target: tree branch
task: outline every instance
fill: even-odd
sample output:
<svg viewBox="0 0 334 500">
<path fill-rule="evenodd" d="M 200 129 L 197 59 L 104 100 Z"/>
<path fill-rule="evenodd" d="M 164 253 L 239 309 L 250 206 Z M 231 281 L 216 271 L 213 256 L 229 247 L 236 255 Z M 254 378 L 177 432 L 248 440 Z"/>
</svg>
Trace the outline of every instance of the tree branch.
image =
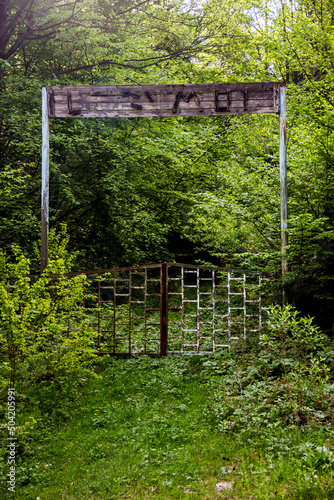
<svg viewBox="0 0 334 500">
<path fill-rule="evenodd" d="M 167 61 L 182 54 L 195 52 L 188 47 L 185 49 L 181 49 L 167 56 L 158 58 L 152 62 L 146 64 L 140 65 L 136 65 L 109 60 L 104 60 L 96 63 L 85 65 L 80 66 L 73 68 L 60 71 L 47 75 L 49 76 L 55 76 L 72 73 L 78 71 L 94 68 L 94 67 L 110 65 L 123 67 L 137 70 L 141 70 L 156 64 Z M 154 59 L 156 58 L 147 58 L 149 59 L 138 60 L 134 60 L 139 62 Z"/>
<path fill-rule="evenodd" d="M 125 10 L 118 12 L 114 15 L 114 17 L 125 14 L 132 11 L 132 10 L 136 9 L 145 4 L 151 3 L 149 2 L 152 0 L 143 0 L 143 1 Z"/>
</svg>

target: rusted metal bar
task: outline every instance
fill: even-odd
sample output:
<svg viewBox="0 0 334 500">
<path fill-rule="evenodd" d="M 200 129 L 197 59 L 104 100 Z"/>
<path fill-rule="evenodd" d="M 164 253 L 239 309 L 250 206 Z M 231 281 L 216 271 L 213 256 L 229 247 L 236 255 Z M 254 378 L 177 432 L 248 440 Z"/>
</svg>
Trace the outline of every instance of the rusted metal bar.
<svg viewBox="0 0 334 500">
<path fill-rule="evenodd" d="M 160 321 L 161 321 L 160 326 L 160 356 L 167 356 L 167 346 L 168 324 L 168 299 L 167 278 L 168 274 L 167 263 L 161 263 L 161 286 Z"/>
<path fill-rule="evenodd" d="M 259 275 L 259 297 L 258 301 L 259 305 L 259 335 L 261 339 L 262 333 L 262 298 L 261 289 L 262 281 L 262 277 L 263 276 Z"/>
<path fill-rule="evenodd" d="M 212 298 L 213 316 L 212 329 L 213 347 L 213 351 L 217 350 L 216 349 L 216 296 L 215 298 L 216 291 L 215 287 L 216 287 L 215 281 L 216 279 L 216 275 L 215 270 L 212 270 Z"/>
<path fill-rule="evenodd" d="M 66 273 L 66 276 L 89 275 L 94 274 L 101 274 L 134 270 L 153 269 L 160 268 L 162 264 L 149 264 L 151 265 L 133 266 L 124 267 L 93 270 L 81 271 Z M 262 273 L 259 271 L 240 269 L 216 267 L 200 266 L 189 264 L 183 264 L 170 262 L 166 262 L 167 265 L 170 266 L 181 268 L 185 266 L 190 269 L 202 269 L 207 270 L 214 269 L 217 271 L 230 272 L 240 274 L 247 272 L 247 274 L 252 275 L 258 275 Z"/>
<path fill-rule="evenodd" d="M 184 337 L 185 333 L 185 302 L 184 281 L 184 268 L 182 265 L 181 270 L 181 304 L 182 308 L 181 325 L 181 335 L 182 339 L 181 344 L 181 352 L 184 353 L 184 347 L 185 341 Z"/>
<path fill-rule="evenodd" d="M 130 358 L 134 355 L 131 353 L 115 353 L 108 351 L 101 351 L 97 352 L 97 355 L 102 356 L 106 355 L 113 356 L 121 358 Z M 160 353 L 147 353 L 148 356 L 153 358 L 156 357 L 160 357 Z"/>
<path fill-rule="evenodd" d="M 129 320 L 128 318 L 129 323 L 129 327 L 128 331 L 129 337 L 129 354 L 131 354 L 131 349 L 132 345 L 131 344 L 132 340 L 131 329 L 132 326 L 131 321 L 131 317 L 132 311 L 131 307 L 132 295 L 132 273 L 130 269 L 129 274 Z"/>
<path fill-rule="evenodd" d="M 132 270 L 133 271 L 146 269 L 153 269 L 160 268 L 161 264 L 151 264 L 153 265 L 131 266 L 115 268 L 111 268 L 95 270 L 82 271 L 72 272 L 66 273 L 66 276 L 89 275 L 96 275 L 110 273 L 128 271 Z"/>
<path fill-rule="evenodd" d="M 280 150 L 279 154 L 280 170 L 280 195 L 281 229 L 281 242 L 282 264 L 282 274 L 283 278 L 287 275 L 288 271 L 287 251 L 288 243 L 287 225 L 288 217 L 287 192 L 287 156 L 286 133 L 286 88 L 284 84 L 280 88 L 280 130 L 279 134 L 280 140 Z M 283 305 L 285 301 L 285 291 L 283 287 Z"/>
<path fill-rule="evenodd" d="M 247 315 L 247 305 L 246 307 L 247 301 L 246 281 L 246 274 L 244 274 L 243 277 L 243 316 L 244 314 L 243 323 L 244 333 L 243 337 L 245 341 L 247 337 L 247 319 L 246 321 Z"/>
<path fill-rule="evenodd" d="M 232 328 L 231 311 L 231 282 L 230 284 L 231 278 L 231 274 L 229 271 L 227 274 L 227 290 L 228 296 L 227 300 L 228 310 L 228 332 L 229 342 L 228 340 L 229 348 L 231 345 Z"/>
<path fill-rule="evenodd" d="M 116 299 L 116 273 L 114 270 L 113 275 L 113 352 L 115 355 L 116 351 L 116 306 L 117 308 Z"/>
<path fill-rule="evenodd" d="M 197 312 L 196 316 L 197 326 L 197 354 L 199 353 L 200 347 L 200 271 L 201 270 L 197 269 L 196 275 L 196 279 L 197 299 Z"/>
<path fill-rule="evenodd" d="M 101 314 L 100 310 L 101 304 L 101 295 L 100 280 L 98 280 L 98 302 L 98 313 L 97 320 L 98 332 L 97 341 L 97 347 L 100 348 L 100 338 L 101 320 Z"/>
<path fill-rule="evenodd" d="M 48 104 L 47 89 L 43 87 L 42 92 L 42 168 L 41 191 L 41 272 L 42 274 L 48 264 L 48 244 L 49 222 L 49 117 Z"/>
<path fill-rule="evenodd" d="M 145 282 L 144 301 L 144 352 L 146 355 L 147 351 L 147 305 L 148 287 L 147 289 L 148 281 L 147 268 L 145 268 Z"/>
</svg>

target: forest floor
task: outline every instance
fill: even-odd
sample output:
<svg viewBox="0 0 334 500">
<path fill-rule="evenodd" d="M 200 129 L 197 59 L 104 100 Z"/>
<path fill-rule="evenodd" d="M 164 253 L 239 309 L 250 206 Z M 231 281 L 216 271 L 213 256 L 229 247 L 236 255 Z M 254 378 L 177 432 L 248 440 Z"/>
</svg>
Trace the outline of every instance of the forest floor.
<svg viewBox="0 0 334 500">
<path fill-rule="evenodd" d="M 330 444 L 327 430 L 291 431 L 289 435 L 275 431 L 276 448 L 263 439 L 260 432 L 245 440 L 235 433 L 221 432 L 214 415 L 213 388 L 217 377 L 222 380 L 219 357 L 171 357 L 154 359 L 143 356 L 131 359 L 104 359 L 96 368 L 96 379 L 79 379 L 68 391 L 46 384 L 43 389 L 20 397 L 17 410 L 20 439 L 17 458 L 15 495 L 5 490 L 4 470 L 1 480 L 2 498 L 46 500 L 174 499 L 210 500 L 217 499 L 269 499 L 273 498 L 310 499 L 334 499 L 334 479 L 331 459 L 312 461 L 311 451 L 327 442 L 328 450 L 334 443 Z"/>
</svg>

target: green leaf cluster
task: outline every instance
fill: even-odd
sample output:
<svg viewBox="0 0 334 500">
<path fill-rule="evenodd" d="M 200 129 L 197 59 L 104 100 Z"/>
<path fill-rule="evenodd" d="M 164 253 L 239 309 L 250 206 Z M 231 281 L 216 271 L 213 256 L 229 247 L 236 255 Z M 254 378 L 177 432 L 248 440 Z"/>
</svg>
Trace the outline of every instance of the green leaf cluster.
<svg viewBox="0 0 334 500">
<path fill-rule="evenodd" d="M 0 269 L 0 311 L 1 359 L 3 365 L 10 364 L 10 386 L 14 387 L 16 381 L 21 388 L 40 383 L 44 380 L 57 381 L 60 385 L 63 381 L 85 373 L 92 373 L 91 364 L 95 355 L 94 332 L 88 324 L 88 318 L 83 306 L 83 293 L 86 277 L 82 275 L 67 277 L 69 259 L 66 250 L 66 236 L 64 232 L 51 239 L 53 249 L 48 267 L 41 276 L 29 276 L 30 268 L 29 259 L 24 256 L 18 247 L 15 251 L 15 263 L 8 262 L 5 255 L 1 252 Z"/>
<path fill-rule="evenodd" d="M 28 7 L 19 2 L 7 0 L 9 6 L 7 24 L 8 38 L 0 38 L 0 55 L 2 59 L 0 114 L 0 243 L 11 259 L 13 245 L 19 245 L 29 257 L 34 271 L 40 267 L 33 250 L 39 240 L 40 152 L 40 87 L 49 84 L 128 84 L 275 81 L 287 81 L 288 124 L 289 278 L 285 284 L 289 299 L 298 309 L 310 312 L 327 331 L 333 328 L 333 232 L 334 228 L 333 129 L 333 4 L 325 0 L 289 2 L 207 0 L 203 2 L 177 0 L 151 2 L 86 0 L 69 5 L 56 1 L 31 2 L 30 31 L 25 23 Z M 78 253 L 77 268 L 108 267 L 156 262 L 167 259 L 191 262 L 201 261 L 267 271 L 280 276 L 280 205 L 279 194 L 278 121 L 276 116 L 245 115 L 234 117 L 156 119 L 54 120 L 51 124 L 51 224 L 55 228 L 67 223 L 73 249 Z M 22 17 L 16 20 L 15 13 L 19 6 Z M 2 55 L 1 40 L 6 46 Z"/>
<path fill-rule="evenodd" d="M 222 362 L 217 358 L 216 362 L 222 375 L 210 381 L 213 392 L 210 411 L 215 422 L 223 432 L 237 432 L 240 440 L 252 440 L 259 436 L 269 447 L 273 445 L 272 436 L 280 432 L 285 433 L 290 429 L 302 429 L 304 433 L 322 426 L 330 431 L 332 427 L 334 415 L 333 396 L 333 369 L 334 363 L 332 347 L 328 339 L 312 322 L 312 318 L 303 316 L 291 306 L 280 307 L 275 305 L 269 309 L 267 332 L 263 334 L 259 345 L 253 346 L 236 347 Z"/>
</svg>

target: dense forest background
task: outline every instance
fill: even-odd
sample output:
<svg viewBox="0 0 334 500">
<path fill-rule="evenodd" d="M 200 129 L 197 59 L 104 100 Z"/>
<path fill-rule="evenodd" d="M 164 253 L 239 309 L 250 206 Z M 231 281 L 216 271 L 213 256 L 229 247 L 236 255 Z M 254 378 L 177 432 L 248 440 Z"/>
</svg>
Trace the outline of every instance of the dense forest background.
<svg viewBox="0 0 334 500">
<path fill-rule="evenodd" d="M 288 113 L 289 276 L 287 284 L 290 300 L 302 311 L 313 315 L 324 329 L 331 330 L 334 322 L 334 97 L 334 4 L 329 0 L 233 0 L 113 0 L 7 0 L 0 3 L 0 245 L 10 258 L 14 245 L 19 245 L 30 259 L 34 273 L 39 271 L 41 136 L 41 88 L 46 85 L 101 84 L 153 84 L 273 81 L 286 81 Z M 208 262 L 219 265 L 261 270 L 271 273 L 280 287 L 280 240 L 278 115 L 245 115 L 227 117 L 139 119 L 72 120 L 56 119 L 51 122 L 50 195 L 51 227 L 58 229 L 66 223 L 78 270 L 102 268 L 173 260 L 181 262 Z"/>
</svg>

